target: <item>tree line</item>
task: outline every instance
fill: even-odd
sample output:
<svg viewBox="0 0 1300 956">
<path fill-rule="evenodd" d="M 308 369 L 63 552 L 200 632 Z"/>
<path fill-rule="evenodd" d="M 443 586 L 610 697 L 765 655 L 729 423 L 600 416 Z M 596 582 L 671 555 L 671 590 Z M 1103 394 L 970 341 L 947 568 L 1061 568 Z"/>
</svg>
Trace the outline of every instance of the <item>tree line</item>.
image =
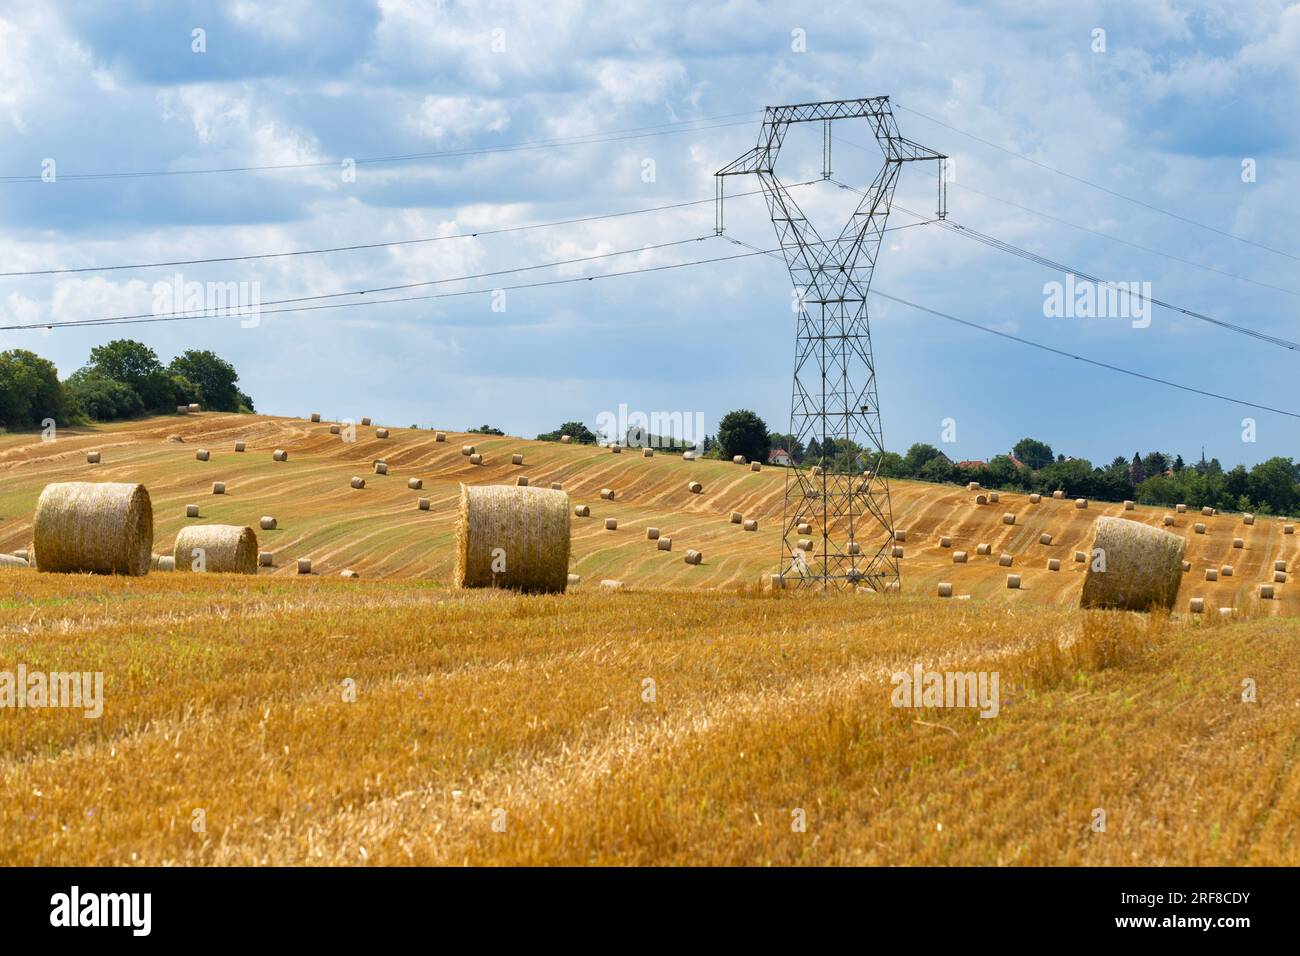
<svg viewBox="0 0 1300 956">
<path fill-rule="evenodd" d="M 179 405 L 198 403 L 209 411 L 254 412 L 253 399 L 238 388 L 238 374 L 235 367 L 209 350 L 186 350 L 164 366 L 152 348 L 133 340 L 119 339 L 91 349 L 88 363 L 61 381 L 55 364 L 31 351 L 18 349 L 0 352 L 0 427 L 11 429 L 37 428 L 48 418 L 60 424 L 123 419 L 141 415 L 174 412 Z"/>
</svg>

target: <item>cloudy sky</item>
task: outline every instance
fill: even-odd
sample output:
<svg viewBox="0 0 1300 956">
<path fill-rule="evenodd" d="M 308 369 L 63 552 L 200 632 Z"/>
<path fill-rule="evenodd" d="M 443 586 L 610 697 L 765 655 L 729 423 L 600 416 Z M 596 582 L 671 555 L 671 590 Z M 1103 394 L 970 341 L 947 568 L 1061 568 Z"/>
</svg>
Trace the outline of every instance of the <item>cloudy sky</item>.
<svg viewBox="0 0 1300 956">
<path fill-rule="evenodd" d="M 1212 319 L 1294 341 L 1300 282 L 1297 143 L 1300 84 L 1300 6 L 1271 2 L 968 3 L 921 0 L 893 3 L 439 3 L 416 0 L 46 3 L 0 1 L 0 272 L 132 266 L 126 270 L 0 277 L 0 324 L 35 328 L 0 332 L 0 348 L 33 348 L 71 374 L 95 344 L 123 335 L 148 342 L 165 360 L 185 348 L 210 348 L 233 362 L 261 411 L 462 427 L 488 422 L 525 436 L 618 409 L 702 413 L 710 431 L 727 409 L 750 406 L 779 431 L 788 425 L 794 334 L 790 281 L 781 262 L 764 255 L 526 290 L 507 287 L 733 256 L 746 250 L 714 235 L 712 203 L 480 236 L 483 232 L 711 199 L 714 172 L 755 143 L 763 106 L 889 94 L 902 135 L 953 158 L 949 220 L 1107 280 L 1150 283 L 1152 296 Z M 1188 393 L 1030 348 L 881 298 L 870 301 L 886 444 L 941 443 L 944 419 L 956 422 L 951 458 L 988 458 L 1027 434 L 1094 461 L 1154 448 L 1237 463 L 1299 453 L 1300 420 Z M 1142 328 L 1125 318 L 1044 316 L 1045 285 L 1064 276 L 931 223 L 889 233 L 872 288 L 990 328 L 1187 386 L 1300 413 L 1299 352 L 1162 308 Z M 179 274 L 184 282 L 256 283 L 262 302 L 425 283 L 376 297 L 476 292 L 388 304 L 263 314 L 255 325 L 228 317 L 107 327 L 45 327 L 52 323 L 158 312 L 155 284 Z M 865 123 L 835 124 L 834 178 L 865 187 L 881 161 Z M 935 213 L 935 164 L 904 166 L 891 226 L 911 225 Z M 791 134 L 776 171 L 789 184 L 819 177 L 820 131 L 808 125 Z M 771 249 L 775 234 L 759 195 L 728 201 L 726 235 Z M 826 182 L 794 189 L 813 222 L 837 229 L 858 197 Z M 157 268 L 137 265 L 438 238 L 365 250 Z M 603 258 L 522 272 L 503 271 L 595 256 Z M 1242 441 L 1244 417 L 1256 419 L 1256 442 Z M 731 193 L 758 187 L 732 179 Z"/>
</svg>

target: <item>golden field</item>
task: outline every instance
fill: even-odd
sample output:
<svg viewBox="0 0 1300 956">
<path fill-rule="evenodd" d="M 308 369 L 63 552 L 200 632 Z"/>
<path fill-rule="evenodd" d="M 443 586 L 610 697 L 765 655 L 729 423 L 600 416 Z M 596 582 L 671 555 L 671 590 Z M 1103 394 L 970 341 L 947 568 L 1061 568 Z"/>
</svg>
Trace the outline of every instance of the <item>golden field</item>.
<svg viewBox="0 0 1300 956">
<path fill-rule="evenodd" d="M 964 489 L 893 483 L 896 524 L 908 530 L 901 595 L 773 593 L 758 585 L 778 555 L 782 471 L 496 438 L 393 429 L 387 442 L 360 428 L 354 446 L 329 436 L 326 424 L 244 416 L 199 415 L 64 432 L 48 447 L 33 436 L 0 435 L 0 552 L 27 546 L 35 497 L 48 480 L 142 480 L 154 496 L 157 551 L 166 552 L 192 501 L 206 520 L 255 525 L 259 514 L 276 514 L 282 530 L 258 533 L 278 566 L 255 576 L 156 573 L 136 579 L 0 570 L 0 670 L 104 672 L 105 706 L 100 720 L 72 710 L 0 710 L 0 862 L 8 864 L 719 864 L 764 865 L 1292 864 L 1300 859 L 1300 637 L 1287 584 L 1273 603 L 1252 596 L 1275 558 L 1294 560 L 1295 539 L 1267 518 L 1244 528 L 1239 516 L 1177 516 L 1191 563 L 1174 616 L 1076 610 L 1081 570 L 1071 559 L 1098 514 L 1123 514 L 1121 507 L 1003 498 L 981 508 Z M 573 568 L 584 582 L 563 596 L 449 589 L 458 482 L 511 482 L 518 472 L 543 485 L 558 480 L 594 517 L 574 520 Z M 997 671 L 1000 711 L 892 707 L 891 674 L 917 666 L 940 671 Z M 1189 596 L 1239 608 L 1232 619 L 1181 614 Z M 1000 552 L 1014 553 L 1026 590 L 1007 591 Z M 648 523 L 675 537 L 673 553 L 658 552 L 643 536 Z M 1229 560 L 1235 577 L 1205 585 L 1200 570 Z M 970 565 L 954 568 L 939 534 L 970 553 Z M 458 451 L 466 439 L 479 445 L 487 464 L 471 467 Z M 731 509 L 760 519 L 758 534 L 729 523 Z M 941 578 L 970 600 L 934 598 Z M 1164 511 L 1140 508 L 1127 515 L 1157 525 Z M 319 574 L 293 574 L 298 557 L 312 557 Z M 681 562 L 686 546 L 705 552 L 698 568 Z M 594 586 L 602 576 L 627 582 L 621 593 Z M 391 475 L 372 476 L 368 462 L 384 456 Z M 209 494 L 213 479 L 228 482 L 225 499 Z M 87 448 L 102 450 L 102 465 L 85 465 Z M 1258 688 L 1255 702 L 1241 700 L 1244 680 Z M 1106 832 L 1093 831 L 1096 809 L 1106 811 Z M 348 488 L 351 474 L 367 476 L 366 490 Z M 978 541 L 994 545 L 991 558 L 974 556 Z M 360 569 L 362 580 L 339 579 L 342 567 Z"/>
</svg>

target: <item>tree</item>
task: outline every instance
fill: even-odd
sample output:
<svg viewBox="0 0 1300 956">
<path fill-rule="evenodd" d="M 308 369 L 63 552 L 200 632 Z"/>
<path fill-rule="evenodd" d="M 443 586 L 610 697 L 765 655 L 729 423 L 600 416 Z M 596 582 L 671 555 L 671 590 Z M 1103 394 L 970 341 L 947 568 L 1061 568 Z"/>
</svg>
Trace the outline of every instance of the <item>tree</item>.
<svg viewBox="0 0 1300 956">
<path fill-rule="evenodd" d="M 1026 437 L 1017 442 L 1013 447 L 1012 452 L 1015 457 L 1031 469 L 1038 470 L 1053 462 L 1054 458 L 1053 451 L 1050 445 L 1038 440 Z"/>
<path fill-rule="evenodd" d="M 137 415 L 143 410 L 140 398 L 134 389 L 123 383 L 108 378 L 88 367 L 77 370 L 65 383 L 69 400 L 81 414 L 97 421 L 108 421 Z"/>
<path fill-rule="evenodd" d="M 781 447 L 786 450 L 795 463 L 801 462 L 805 451 L 803 443 L 790 433 L 770 433 L 770 439 L 771 451 Z"/>
<path fill-rule="evenodd" d="M 58 379 L 57 370 L 53 363 L 29 351 L 22 349 L 0 352 L 0 426 L 15 428 L 38 426 L 47 417 L 61 423 L 67 411 L 65 391 Z"/>
<path fill-rule="evenodd" d="M 919 477 L 925 465 L 933 459 L 937 458 L 941 453 L 935 446 L 923 443 L 915 443 L 909 448 L 904 457 L 904 466 L 909 476 Z"/>
<path fill-rule="evenodd" d="M 475 434 L 496 435 L 505 435 L 504 431 L 488 424 L 484 424 L 476 428 L 467 429 L 467 433 Z"/>
<path fill-rule="evenodd" d="M 765 461 L 771 448 L 770 436 L 766 425 L 758 415 L 748 409 L 732 410 L 724 415 L 719 424 L 718 440 L 727 457 L 743 455 L 750 460 Z"/>
<path fill-rule="evenodd" d="M 145 411 L 164 411 L 183 402 L 198 401 L 197 388 L 187 381 L 178 381 L 164 369 L 152 349 L 137 341 L 121 339 L 91 349 L 89 367 L 103 377 L 126 385 L 133 389 L 139 397 Z"/>
<path fill-rule="evenodd" d="M 172 360 L 167 370 L 197 387 L 200 396 L 199 400 L 207 410 L 235 412 L 240 410 L 241 394 L 236 386 L 238 375 L 233 365 L 210 351 L 188 350 Z"/>
<path fill-rule="evenodd" d="M 594 433 L 583 423 L 570 421 L 563 424 L 558 430 L 538 435 L 538 440 L 547 441 L 558 441 L 562 435 L 569 435 L 572 440 L 585 444 L 595 444 L 598 440 L 598 436 Z"/>
</svg>

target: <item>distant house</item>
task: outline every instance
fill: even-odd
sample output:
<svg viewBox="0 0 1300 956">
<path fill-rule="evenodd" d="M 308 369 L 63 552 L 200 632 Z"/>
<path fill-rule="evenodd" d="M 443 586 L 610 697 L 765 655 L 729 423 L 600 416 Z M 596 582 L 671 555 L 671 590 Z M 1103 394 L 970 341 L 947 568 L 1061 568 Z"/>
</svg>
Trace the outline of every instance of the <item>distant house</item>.
<svg viewBox="0 0 1300 956">
<path fill-rule="evenodd" d="M 782 448 L 775 448 L 769 454 L 767 460 L 769 465 L 786 466 L 792 466 L 794 463 L 788 452 Z"/>
<path fill-rule="evenodd" d="M 1020 468 L 1028 467 L 1012 453 L 1010 453 L 1006 456 L 1015 467 Z"/>
<path fill-rule="evenodd" d="M 958 463 L 959 468 L 972 470 L 985 469 L 988 467 L 987 463 L 981 460 L 966 460 Z"/>
</svg>

